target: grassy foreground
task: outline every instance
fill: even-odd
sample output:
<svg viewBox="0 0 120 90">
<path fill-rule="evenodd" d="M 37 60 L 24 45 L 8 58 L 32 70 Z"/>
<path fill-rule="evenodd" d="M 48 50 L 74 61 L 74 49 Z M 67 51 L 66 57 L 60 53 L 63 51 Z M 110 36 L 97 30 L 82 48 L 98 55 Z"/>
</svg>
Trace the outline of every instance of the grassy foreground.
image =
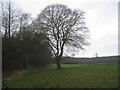
<svg viewBox="0 0 120 90">
<path fill-rule="evenodd" d="M 90 64 L 92 65 L 84 64 L 62 64 L 62 65 L 64 69 L 60 70 L 56 70 L 56 65 L 54 64 L 52 64 L 47 67 L 39 70 L 29 71 L 15 77 L 8 81 L 7 84 L 8 88 L 117 88 L 118 86 L 118 64 Z"/>
</svg>

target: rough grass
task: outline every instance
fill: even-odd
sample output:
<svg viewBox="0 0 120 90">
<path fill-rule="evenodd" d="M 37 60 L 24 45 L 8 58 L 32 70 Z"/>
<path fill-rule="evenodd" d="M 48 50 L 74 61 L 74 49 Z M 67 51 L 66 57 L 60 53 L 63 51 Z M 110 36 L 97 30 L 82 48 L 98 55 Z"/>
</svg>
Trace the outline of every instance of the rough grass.
<svg viewBox="0 0 120 90">
<path fill-rule="evenodd" d="M 56 65 L 54 64 L 52 64 L 44 68 L 37 70 L 26 72 L 13 78 L 7 82 L 7 87 L 10 88 L 117 88 L 118 86 L 118 64 L 89 64 L 91 65 L 85 64 L 62 64 L 62 65 L 64 69 L 60 70 L 56 70 Z"/>
</svg>

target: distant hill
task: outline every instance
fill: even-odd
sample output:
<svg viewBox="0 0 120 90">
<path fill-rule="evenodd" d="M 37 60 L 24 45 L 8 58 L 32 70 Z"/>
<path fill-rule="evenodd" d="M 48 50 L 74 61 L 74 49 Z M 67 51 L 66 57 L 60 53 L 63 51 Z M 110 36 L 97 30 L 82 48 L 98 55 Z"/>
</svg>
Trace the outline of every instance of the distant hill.
<svg viewBox="0 0 120 90">
<path fill-rule="evenodd" d="M 61 63 L 64 64 L 89 64 L 102 63 L 115 63 L 120 62 L 120 60 L 117 59 L 120 58 L 120 56 L 109 56 L 107 57 L 101 57 L 87 58 L 81 58 L 67 57 L 63 57 Z"/>
</svg>

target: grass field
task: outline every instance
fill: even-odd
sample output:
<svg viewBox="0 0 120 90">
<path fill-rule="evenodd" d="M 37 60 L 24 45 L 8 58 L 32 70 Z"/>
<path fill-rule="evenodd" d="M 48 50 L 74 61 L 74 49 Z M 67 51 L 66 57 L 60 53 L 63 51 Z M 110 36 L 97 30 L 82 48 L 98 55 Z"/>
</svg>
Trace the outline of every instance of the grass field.
<svg viewBox="0 0 120 90">
<path fill-rule="evenodd" d="M 117 88 L 118 86 L 118 64 L 89 64 L 91 65 L 85 64 L 62 64 L 62 65 L 64 69 L 60 70 L 56 70 L 56 66 L 55 64 L 51 64 L 45 68 L 39 69 L 41 70 L 29 71 L 24 73 L 20 75 L 18 75 L 7 82 L 8 89 L 9 88 Z"/>
</svg>

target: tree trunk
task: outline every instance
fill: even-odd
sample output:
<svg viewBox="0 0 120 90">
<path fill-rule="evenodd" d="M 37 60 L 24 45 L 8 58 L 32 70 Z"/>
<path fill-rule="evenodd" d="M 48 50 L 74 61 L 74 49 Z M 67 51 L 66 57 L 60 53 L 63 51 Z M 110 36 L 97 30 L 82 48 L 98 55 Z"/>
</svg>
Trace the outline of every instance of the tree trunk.
<svg viewBox="0 0 120 90">
<path fill-rule="evenodd" d="M 56 57 L 56 61 L 57 67 L 58 70 L 62 69 L 61 64 L 61 57 Z"/>
<path fill-rule="evenodd" d="M 11 4 L 9 2 L 9 9 L 8 7 L 9 11 L 9 15 L 8 28 L 8 37 L 10 38 L 11 25 Z"/>
</svg>

